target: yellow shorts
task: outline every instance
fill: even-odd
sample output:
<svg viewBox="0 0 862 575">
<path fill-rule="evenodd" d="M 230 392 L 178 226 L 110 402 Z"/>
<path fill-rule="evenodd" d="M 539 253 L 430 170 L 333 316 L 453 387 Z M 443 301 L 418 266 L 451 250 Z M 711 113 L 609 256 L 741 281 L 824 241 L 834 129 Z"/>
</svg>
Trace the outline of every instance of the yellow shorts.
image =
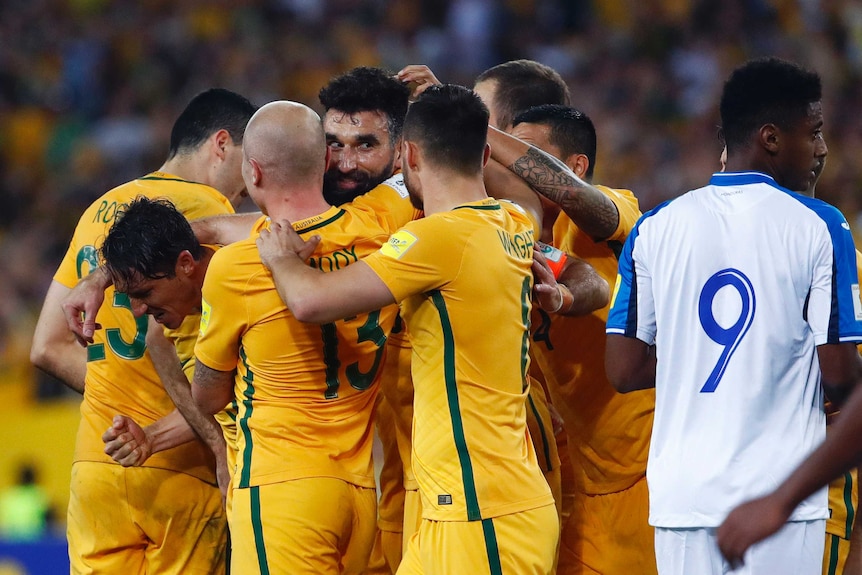
<svg viewBox="0 0 862 575">
<path fill-rule="evenodd" d="M 552 573 L 559 533 L 559 521 L 554 505 L 547 505 L 534 509 L 479 521 L 463 522 L 423 520 L 418 532 L 411 538 L 397 575 L 473 573 L 536 575 L 548 575 Z"/>
<path fill-rule="evenodd" d="M 402 536 L 401 532 L 386 531 L 378 528 L 367 567 L 363 575 L 394 575 L 400 564 L 402 556 Z"/>
<path fill-rule="evenodd" d="M 422 522 L 422 511 L 421 496 L 418 489 L 410 489 L 405 491 L 405 507 L 402 538 L 402 557 L 406 554 L 407 548 L 412 537 L 418 532 Z"/>
<path fill-rule="evenodd" d="M 226 565 L 227 525 L 219 489 L 185 473 L 146 467 L 124 468 L 120 465 L 92 462 L 77 462 L 72 465 L 71 492 L 67 516 L 67 533 L 72 574 L 84 573 L 165 574 L 224 574 Z"/>
<path fill-rule="evenodd" d="M 648 491 L 644 477 L 627 490 L 605 495 L 590 495 L 575 493 L 574 509 L 562 529 L 559 557 L 558 575 L 593 574 L 610 575 L 623 574 L 656 575 L 654 530 L 648 523 Z"/>
<path fill-rule="evenodd" d="M 849 539 L 845 539 L 839 536 L 828 533 L 826 533 L 826 537 L 823 562 L 823 575 L 843 575 L 845 566 L 849 553 L 851 544 Z"/>
<path fill-rule="evenodd" d="M 342 480 L 323 477 L 315 477 L 233 490 L 231 528 L 232 549 L 231 572 L 237 574 L 276 574 L 280 573 L 303 574 L 336 573 L 347 575 L 362 573 L 368 562 L 376 531 L 376 489 L 357 486 Z"/>
<path fill-rule="evenodd" d="M 830 516 L 826 523 L 826 536 L 823 563 L 823 575 L 842 575 L 844 570 L 850 549 L 850 540 L 858 503 L 857 470 L 852 470 L 829 484 L 828 499 Z"/>
</svg>

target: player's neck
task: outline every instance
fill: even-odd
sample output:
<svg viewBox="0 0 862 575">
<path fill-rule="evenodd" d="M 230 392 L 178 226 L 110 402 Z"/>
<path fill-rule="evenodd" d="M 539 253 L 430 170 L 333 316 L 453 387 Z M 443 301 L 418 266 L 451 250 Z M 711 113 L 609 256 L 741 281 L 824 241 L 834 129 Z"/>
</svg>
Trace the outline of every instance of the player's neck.
<svg viewBox="0 0 862 575">
<path fill-rule="evenodd" d="M 189 154 L 178 154 L 166 161 L 158 171 L 171 174 L 183 179 L 208 185 L 212 185 L 210 175 L 209 162 L 200 154 L 193 153 Z"/>
<path fill-rule="evenodd" d="M 279 221 L 285 219 L 291 222 L 297 222 L 326 212 L 331 206 L 324 199 L 319 185 L 306 188 L 294 188 L 274 193 L 267 194 L 266 203 L 266 212 L 273 221 Z"/>
<path fill-rule="evenodd" d="M 436 174 L 432 175 L 429 182 L 423 182 L 423 195 L 424 213 L 428 215 L 439 212 L 449 211 L 460 205 L 483 200 L 488 197 L 481 173 L 476 176 L 466 176 L 450 172 L 446 174 Z"/>
<path fill-rule="evenodd" d="M 207 268 L 212 257 L 215 252 L 213 248 L 203 245 L 202 248 L 202 255 L 200 260 L 196 264 L 194 272 L 194 282 L 199 288 L 202 287 Z"/>
</svg>

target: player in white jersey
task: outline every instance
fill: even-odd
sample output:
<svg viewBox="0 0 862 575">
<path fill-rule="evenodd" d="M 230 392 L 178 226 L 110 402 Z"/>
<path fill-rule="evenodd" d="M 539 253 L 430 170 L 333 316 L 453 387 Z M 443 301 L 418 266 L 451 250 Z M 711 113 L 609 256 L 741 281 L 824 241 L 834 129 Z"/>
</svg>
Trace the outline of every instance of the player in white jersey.
<svg viewBox="0 0 862 575">
<path fill-rule="evenodd" d="M 622 392 L 656 386 L 656 409 L 647 474 L 650 493 L 650 523 L 656 527 L 656 551 L 659 574 L 724 574 L 733 567 L 720 554 L 714 531 L 736 504 L 771 491 L 824 438 L 823 390 L 836 402 L 847 393 L 841 386 L 846 380 L 834 365 L 855 355 L 853 342 L 862 341 L 854 242 L 841 212 L 821 201 L 789 191 L 808 188 L 827 152 L 822 133 L 821 87 L 818 75 L 777 59 L 761 59 L 740 66 L 725 84 L 720 108 L 728 152 L 727 173 L 714 174 L 709 184 L 645 214 L 625 244 L 609 320 L 606 365 L 611 382 Z M 779 534 L 750 549 L 743 574 L 807 574 L 820 572 L 827 507 L 825 489 L 802 502 Z"/>
</svg>

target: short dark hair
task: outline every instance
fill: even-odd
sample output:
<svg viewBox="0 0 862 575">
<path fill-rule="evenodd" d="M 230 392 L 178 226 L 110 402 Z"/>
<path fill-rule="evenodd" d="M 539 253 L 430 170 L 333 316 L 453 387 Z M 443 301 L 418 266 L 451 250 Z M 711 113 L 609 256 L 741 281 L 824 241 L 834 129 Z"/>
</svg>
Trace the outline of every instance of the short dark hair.
<svg viewBox="0 0 862 575">
<path fill-rule="evenodd" d="M 809 105 L 822 99 L 822 89 L 819 75 L 796 64 L 772 57 L 767 57 L 750 61 L 735 69 L 724 85 L 720 106 L 723 136 L 729 152 L 737 148 L 746 146 L 751 134 L 767 123 L 772 123 L 783 129 L 787 129 L 796 121 L 807 116 Z"/>
<path fill-rule="evenodd" d="M 444 84 L 426 89 L 410 107 L 405 118 L 404 133 L 405 140 L 419 143 L 429 160 L 436 165 L 443 166 L 465 174 L 471 174 L 482 170 L 484 151 L 487 140 L 488 121 L 489 115 L 488 109 L 474 92 L 462 86 Z"/>
<path fill-rule="evenodd" d="M 179 153 L 193 150 L 197 148 L 214 133 L 223 128 L 229 133 L 234 143 L 238 145 L 242 143 L 246 125 L 257 109 L 248 99 L 234 92 L 220 88 L 211 88 L 195 96 L 176 120 L 172 129 L 168 159 L 172 158 Z"/>
<path fill-rule="evenodd" d="M 583 154 L 589 159 L 589 165 L 585 175 L 586 179 L 591 179 L 593 174 L 596 160 L 597 140 L 595 127 L 591 119 L 585 113 L 572 107 L 559 105 L 543 105 L 533 107 L 517 115 L 513 122 L 513 126 L 523 123 L 537 124 L 549 127 L 549 139 L 551 144 L 558 148 L 564 159 L 574 154 Z"/>
<path fill-rule="evenodd" d="M 141 278 L 158 279 L 174 277 L 177 259 L 182 251 L 188 250 L 197 261 L 201 258 L 203 251 L 188 222 L 169 199 L 139 196 L 118 212 L 117 218 L 111 227 L 100 248 L 100 254 L 115 283 L 128 285 Z"/>
<path fill-rule="evenodd" d="M 550 67 L 532 60 L 520 59 L 506 62 L 493 67 L 481 73 L 476 79 L 476 83 L 488 80 L 496 80 L 496 87 L 493 105 L 498 114 L 499 127 L 503 129 L 512 123 L 517 113 L 538 105 L 549 104 L 570 105 L 570 93 L 567 85 L 559 73 Z"/>
<path fill-rule="evenodd" d="M 335 109 L 350 114 L 368 111 L 380 111 L 387 116 L 391 144 L 401 136 L 405 116 L 407 111 L 410 92 L 408 86 L 395 78 L 393 74 L 380 68 L 361 66 L 352 69 L 345 73 L 334 78 L 319 91 L 319 99 L 325 110 Z"/>
</svg>

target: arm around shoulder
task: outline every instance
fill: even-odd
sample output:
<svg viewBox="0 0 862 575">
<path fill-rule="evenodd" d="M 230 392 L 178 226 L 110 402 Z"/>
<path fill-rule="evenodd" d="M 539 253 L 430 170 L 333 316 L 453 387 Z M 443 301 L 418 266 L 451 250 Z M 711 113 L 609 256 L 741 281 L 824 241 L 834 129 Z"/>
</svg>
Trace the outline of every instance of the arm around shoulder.
<svg viewBox="0 0 862 575">
<path fill-rule="evenodd" d="M 277 291 L 285 304 L 299 321 L 314 323 L 326 323 L 380 309 L 396 302 L 393 294 L 371 267 L 361 260 L 342 269 L 325 273 L 307 266 L 301 255 L 305 244 L 288 223 L 273 222 L 269 230 L 262 230 L 257 241 L 262 260 L 272 273 Z"/>
</svg>

